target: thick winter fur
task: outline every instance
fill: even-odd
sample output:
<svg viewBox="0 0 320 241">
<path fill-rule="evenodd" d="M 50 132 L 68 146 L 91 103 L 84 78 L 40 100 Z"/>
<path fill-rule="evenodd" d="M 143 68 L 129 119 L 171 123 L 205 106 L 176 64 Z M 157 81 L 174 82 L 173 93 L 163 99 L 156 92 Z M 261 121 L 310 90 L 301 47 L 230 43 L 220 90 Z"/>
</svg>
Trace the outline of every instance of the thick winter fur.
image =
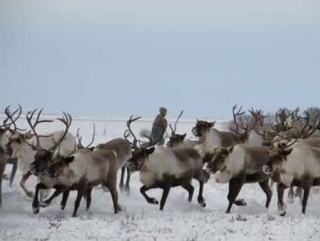
<svg viewBox="0 0 320 241">
<path fill-rule="evenodd" d="M 105 143 L 97 145 L 94 149 L 95 150 L 114 150 L 117 154 L 117 169 L 121 169 L 121 177 L 119 186 L 121 191 L 126 191 L 124 192 L 128 195 L 130 192 L 130 185 L 129 187 L 130 179 L 130 173 L 131 172 L 127 171 L 127 178 L 125 186 L 124 183 L 124 175 L 126 167 L 125 168 L 125 163 L 131 158 L 132 154 L 132 147 L 130 143 L 124 139 L 122 138 L 116 138 Z"/>
<path fill-rule="evenodd" d="M 18 168 L 23 175 L 20 184 L 22 188 L 25 192 L 27 196 L 31 197 L 33 196 L 32 192 L 25 187 L 25 183 L 31 175 L 30 169 L 30 165 L 34 160 L 35 156 L 37 152 L 25 142 L 28 142 L 36 147 L 36 137 L 33 137 L 29 140 L 26 135 L 17 132 L 9 137 L 9 141 L 7 145 L 6 144 L 7 154 L 10 156 L 18 159 Z M 76 143 L 75 138 L 72 134 L 68 132 L 65 137 L 65 139 L 61 142 L 60 149 L 60 154 L 65 156 L 69 155 L 74 151 Z M 63 131 L 56 131 L 47 135 L 53 135 L 49 137 L 39 137 L 40 145 L 43 149 L 49 149 L 53 146 L 58 142 Z"/>
<path fill-rule="evenodd" d="M 269 157 L 268 147 L 258 146 L 253 147 L 242 144 L 238 144 L 227 148 L 217 148 L 211 152 L 205 154 L 204 161 L 208 162 L 207 167 L 208 172 L 215 173 L 216 182 L 221 183 L 229 183 L 229 191 L 228 196 L 229 204 L 226 212 L 229 213 L 233 204 L 240 205 L 246 205 L 243 200 L 236 200 L 237 197 L 244 183 L 253 183 L 258 182 L 263 191 L 266 193 L 267 199 L 265 206 L 268 208 L 272 197 L 272 192 L 269 187 L 268 183 L 270 175 L 266 174 L 262 171 L 262 167 L 267 163 Z"/>
<path fill-rule="evenodd" d="M 274 181 L 278 182 L 277 190 L 278 192 L 278 208 L 281 215 L 285 215 L 286 211 L 286 207 L 283 201 L 283 194 L 285 189 L 290 186 L 297 186 L 303 188 L 304 192 L 302 202 L 302 212 L 305 213 L 308 198 L 311 186 L 320 185 L 320 148 L 309 145 L 313 144 L 317 146 L 317 140 L 307 140 L 300 141 L 294 144 L 290 147 L 286 149 L 277 149 L 270 152 L 270 160 L 264 167 L 264 172 L 269 173 L 275 172 L 278 173 L 278 179 Z"/>
<path fill-rule="evenodd" d="M 150 198 L 145 192 L 150 189 L 155 188 L 163 188 L 163 194 L 160 203 L 160 210 L 163 210 L 167 197 L 171 187 L 181 186 L 188 191 L 189 195 L 188 201 L 192 200 L 194 188 L 191 184 L 192 178 L 198 180 L 200 184 L 198 199 L 199 204 L 203 207 L 205 206 L 205 201 L 202 195 L 204 183 L 208 180 L 209 174 L 202 170 L 203 164 L 202 159 L 199 154 L 195 149 L 189 147 L 173 148 L 169 148 L 162 146 L 156 147 L 158 148 L 152 147 L 147 149 L 141 148 L 134 150 L 132 157 L 128 162 L 128 166 L 131 171 L 140 171 L 140 180 L 143 185 L 139 190 L 146 199 L 148 203 L 154 204 L 158 204 L 158 201 L 154 198 Z"/>
<path fill-rule="evenodd" d="M 86 192 L 89 197 L 91 197 L 90 193 L 93 187 L 101 184 L 107 187 L 110 191 L 113 201 L 115 213 L 118 211 L 118 197 L 116 185 L 117 175 L 117 155 L 115 151 L 111 150 L 100 150 L 92 151 L 88 149 L 79 149 L 73 154 L 67 157 L 57 157 L 60 158 L 53 163 L 48 169 L 48 170 L 40 174 L 40 183 L 37 184 L 35 198 L 33 202 L 33 209 L 35 213 L 39 212 L 39 202 L 37 199 L 38 190 L 46 188 L 57 188 L 56 192 L 47 200 L 43 203 L 48 204 L 57 196 L 61 193 L 68 190 L 77 190 L 78 194 L 75 202 L 75 206 L 73 214 L 75 218 L 82 197 Z M 87 202 L 87 209 L 90 207 L 91 199 Z"/>
</svg>

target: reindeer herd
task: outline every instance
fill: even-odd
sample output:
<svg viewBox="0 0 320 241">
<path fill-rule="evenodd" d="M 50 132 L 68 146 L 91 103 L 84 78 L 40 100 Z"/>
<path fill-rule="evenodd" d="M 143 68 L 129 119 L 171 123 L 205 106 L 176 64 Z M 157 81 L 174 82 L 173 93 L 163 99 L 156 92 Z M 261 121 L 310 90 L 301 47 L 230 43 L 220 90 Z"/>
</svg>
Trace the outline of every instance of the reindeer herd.
<svg viewBox="0 0 320 241">
<path fill-rule="evenodd" d="M 266 195 L 265 207 L 268 208 L 272 197 L 272 184 L 277 183 L 278 209 L 281 216 L 286 215 L 286 205 L 284 201 L 284 190 L 289 187 L 288 202 L 292 202 L 295 196 L 301 196 L 302 212 L 305 213 L 310 190 L 314 186 L 320 185 L 320 112 L 318 108 L 307 109 L 301 115 L 299 108 L 292 110 L 281 108 L 273 115 L 264 115 L 262 110 L 249 110 L 247 114 L 242 108 L 233 107 L 233 120 L 228 123 L 228 131 L 221 131 L 215 128 L 215 123 L 198 119 L 192 130 L 195 140 L 186 139 L 186 134 L 177 134 L 176 129 L 181 113 L 171 129 L 171 134 L 165 146 L 156 146 L 157 140 L 153 140 L 148 136 L 144 135 L 148 142 L 138 139 L 130 126 L 141 117 L 131 118 L 127 121 L 127 129 L 121 137 L 91 147 L 96 133 L 94 128 L 91 144 L 82 146 L 79 128 L 76 137 L 68 131 L 72 123 L 72 115 L 65 113 L 57 120 L 65 125 L 65 130 L 42 134 L 37 133 L 37 126 L 42 123 L 48 123 L 54 121 L 41 118 L 42 109 L 28 112 L 25 117 L 31 130 L 18 128 L 16 123 L 22 113 L 21 105 L 12 113 L 9 106 L 5 110 L 6 117 L 0 128 L 0 189 L 6 164 L 10 163 L 17 164 L 18 170 L 23 174 L 19 184 L 27 196 L 33 198 L 32 207 L 34 213 L 47 206 L 62 193 L 60 208 L 65 209 L 70 191 L 76 190 L 77 194 L 74 206 L 73 217 L 77 216 L 77 211 L 83 197 L 86 202 L 86 209 L 90 208 L 93 187 L 100 185 L 110 191 L 115 214 L 122 209 L 118 201 L 117 172 L 121 169 L 119 189 L 130 195 L 130 174 L 138 170 L 141 184 L 140 192 L 149 204 L 159 204 L 158 200 L 148 195 L 146 191 L 156 188 L 163 189 L 159 210 L 163 210 L 169 193 L 172 187 L 180 186 L 188 192 L 188 202 L 192 201 L 194 190 L 192 179 L 199 181 L 198 203 L 202 207 L 207 206 L 202 193 L 211 175 L 218 183 L 230 183 L 227 198 L 229 202 L 226 212 L 230 212 L 233 204 L 240 206 L 246 205 L 246 201 L 237 197 L 244 183 L 257 183 Z M 38 181 L 33 192 L 26 188 L 26 182 L 31 175 L 36 175 Z M 127 179 L 124 184 L 124 175 L 127 170 Z M 2 204 L 1 189 L 0 190 L 0 205 Z M 50 189 L 55 189 L 49 198 Z M 14 173 L 10 176 L 12 183 Z"/>
</svg>

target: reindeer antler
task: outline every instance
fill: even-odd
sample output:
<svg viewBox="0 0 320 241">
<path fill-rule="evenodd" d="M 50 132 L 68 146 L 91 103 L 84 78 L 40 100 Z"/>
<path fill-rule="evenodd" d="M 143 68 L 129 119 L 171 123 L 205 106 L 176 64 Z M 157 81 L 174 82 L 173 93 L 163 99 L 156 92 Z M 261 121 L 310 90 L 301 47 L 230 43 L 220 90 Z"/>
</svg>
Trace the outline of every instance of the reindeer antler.
<svg viewBox="0 0 320 241">
<path fill-rule="evenodd" d="M 22 108 L 20 104 L 18 104 L 19 107 L 12 113 L 10 113 L 10 106 L 9 106 L 5 109 L 5 113 L 7 116 L 7 118 L 3 121 L 3 125 L 1 126 L 0 127 L 5 127 L 10 128 L 11 124 L 14 126 L 14 130 L 12 131 L 17 131 L 17 130 L 21 131 L 25 131 L 27 129 L 23 129 L 17 128 L 15 121 L 16 122 L 18 120 L 22 113 Z M 10 122 L 12 123 L 7 124 L 8 120 L 12 121 Z M 15 118 L 14 116 L 18 111 L 18 114 Z"/>
<path fill-rule="evenodd" d="M 29 125 L 31 129 L 36 137 L 36 146 L 33 145 L 27 142 L 26 143 L 32 147 L 34 149 L 39 149 L 40 147 L 40 142 L 39 137 L 44 137 L 53 136 L 51 135 L 38 135 L 36 132 L 35 127 L 40 123 L 48 123 L 53 121 L 51 120 L 39 120 L 41 114 L 43 110 L 43 109 L 40 110 L 37 116 L 34 124 L 32 124 L 32 120 L 33 116 L 37 110 L 36 108 L 34 111 L 30 111 L 26 114 L 26 118 Z"/>
<path fill-rule="evenodd" d="M 171 123 L 169 126 L 172 132 L 172 135 L 174 135 L 176 130 L 176 126 L 178 121 L 182 115 L 183 114 L 183 110 L 182 110 L 179 115 L 174 125 L 174 130 L 171 125 Z"/>
<path fill-rule="evenodd" d="M 66 135 L 67 134 L 72 122 L 72 116 L 68 113 L 63 112 L 63 116 L 62 118 L 58 118 L 56 119 L 60 121 L 66 126 L 65 130 L 60 136 L 59 140 L 56 142 L 53 138 L 54 144 L 54 146 L 49 149 L 52 150 L 53 150 L 57 148 L 57 147 L 59 148 L 58 153 L 60 153 L 60 146 Z"/>
<path fill-rule="evenodd" d="M 93 144 L 95 136 L 95 123 L 93 126 L 93 133 L 91 142 L 85 147 L 83 146 L 81 140 L 82 142 L 82 136 L 81 138 L 79 132 L 80 128 L 77 129 L 77 133 L 76 137 L 78 140 L 78 146 L 79 150 L 81 148 L 88 148 Z"/>
<path fill-rule="evenodd" d="M 137 143 L 138 141 L 136 137 L 132 131 L 130 126 L 132 122 L 133 122 L 141 118 L 142 117 L 137 117 L 133 119 L 132 120 L 133 116 L 132 114 L 127 122 L 127 126 L 128 128 L 124 133 L 124 138 L 131 144 L 134 149 L 137 148 Z M 132 135 L 134 139 L 133 142 L 130 142 L 128 139 L 128 138 L 130 134 Z"/>
<path fill-rule="evenodd" d="M 234 105 L 232 109 L 233 113 L 233 117 L 235 126 L 235 129 L 231 127 L 230 128 L 233 132 L 239 135 L 243 133 L 240 133 L 239 130 L 239 125 L 237 121 L 237 117 L 242 115 L 244 114 L 244 110 L 243 112 L 241 112 L 242 108 L 242 105 L 236 113 L 235 110 L 237 109 L 237 105 Z"/>
</svg>

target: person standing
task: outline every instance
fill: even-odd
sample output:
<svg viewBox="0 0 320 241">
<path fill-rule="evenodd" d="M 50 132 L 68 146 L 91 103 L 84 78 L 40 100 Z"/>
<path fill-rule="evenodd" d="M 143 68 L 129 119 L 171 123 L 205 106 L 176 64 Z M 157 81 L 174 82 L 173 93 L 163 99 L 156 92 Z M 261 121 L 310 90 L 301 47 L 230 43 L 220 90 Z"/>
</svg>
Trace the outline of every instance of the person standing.
<svg viewBox="0 0 320 241">
<path fill-rule="evenodd" d="M 159 113 L 154 120 L 152 128 L 151 137 L 152 141 L 156 141 L 158 140 L 157 144 L 159 145 L 163 145 L 165 141 L 163 137 L 164 133 L 166 132 L 167 126 L 167 122 L 166 118 L 167 110 L 165 107 L 160 107 L 159 109 Z M 155 142 L 154 144 L 156 144 Z"/>
</svg>

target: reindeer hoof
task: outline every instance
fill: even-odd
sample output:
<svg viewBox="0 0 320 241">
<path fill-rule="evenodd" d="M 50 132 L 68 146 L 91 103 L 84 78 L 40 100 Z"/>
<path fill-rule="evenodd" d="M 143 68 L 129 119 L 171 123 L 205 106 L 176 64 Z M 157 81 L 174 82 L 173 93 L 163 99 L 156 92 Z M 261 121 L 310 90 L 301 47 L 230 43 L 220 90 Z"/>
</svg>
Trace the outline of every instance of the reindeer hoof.
<svg viewBox="0 0 320 241">
<path fill-rule="evenodd" d="M 153 204 L 159 204 L 159 202 L 154 198 L 150 198 L 148 201 L 148 203 Z"/>
<path fill-rule="evenodd" d="M 205 206 L 206 208 L 206 203 L 204 201 L 203 203 L 199 203 L 200 206 L 204 208 Z"/>
<path fill-rule="evenodd" d="M 278 211 L 280 216 L 285 216 L 286 214 L 286 208 L 287 208 L 285 204 L 282 205 L 278 203 Z"/>
<path fill-rule="evenodd" d="M 198 197 L 198 202 L 201 207 L 205 207 L 206 206 L 205 199 L 201 198 L 199 199 Z"/>
<path fill-rule="evenodd" d="M 40 208 L 35 206 L 32 206 L 33 212 L 34 214 L 38 214 L 40 210 Z"/>
<path fill-rule="evenodd" d="M 286 215 L 286 211 L 282 212 L 280 212 L 279 215 L 283 217 L 284 216 Z"/>
<path fill-rule="evenodd" d="M 60 208 L 62 210 L 66 209 L 65 208 L 65 205 L 61 205 Z"/>
<path fill-rule="evenodd" d="M 238 206 L 247 206 L 247 203 L 243 200 L 245 199 L 238 199 L 240 200 L 236 200 L 234 203 Z"/>
</svg>

